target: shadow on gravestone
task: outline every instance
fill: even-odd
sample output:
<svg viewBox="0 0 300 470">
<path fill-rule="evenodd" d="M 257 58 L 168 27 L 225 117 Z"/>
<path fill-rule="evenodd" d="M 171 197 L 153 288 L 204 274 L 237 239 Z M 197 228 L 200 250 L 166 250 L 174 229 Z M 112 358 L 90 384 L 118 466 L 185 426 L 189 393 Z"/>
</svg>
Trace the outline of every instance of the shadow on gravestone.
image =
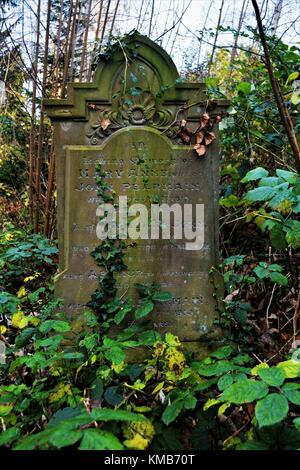
<svg viewBox="0 0 300 470">
<path fill-rule="evenodd" d="M 182 208 L 182 225 L 185 204 L 193 208 L 190 229 L 201 230 L 202 238 L 198 248 L 187 249 L 189 238 L 175 239 L 172 235 L 175 229 L 175 215 L 171 222 L 171 236 L 167 238 L 151 239 L 151 233 L 144 239 L 128 240 L 125 260 L 127 270 L 117 276 L 118 294 L 135 298 L 134 283 L 150 284 L 159 283 L 162 289 L 172 293 L 173 300 L 157 305 L 152 317 L 156 329 L 163 333 L 170 331 L 189 345 L 199 344 L 204 336 L 218 337 L 219 333 L 214 323 L 220 306 L 216 305 L 215 287 L 222 290 L 221 279 L 211 282 L 209 269 L 218 264 L 218 216 L 219 144 L 217 124 L 213 129 L 217 137 L 201 158 L 194 150 L 194 143 L 184 143 L 178 133 L 178 122 L 184 118 L 191 132 L 198 129 L 200 116 L 207 111 L 211 117 L 223 114 L 230 102 L 223 100 L 208 102 L 204 84 L 182 82 L 173 62 L 163 49 L 146 37 L 136 33 L 127 39 L 126 47 L 114 46 L 109 57 L 98 63 L 92 83 L 69 83 L 67 99 L 45 99 L 46 110 L 54 125 L 54 143 L 56 159 L 56 172 L 58 220 L 57 224 L 60 256 L 59 272 L 55 285 L 55 297 L 63 299 L 65 311 L 73 318 L 74 332 L 82 327 L 81 317 L 92 294 L 98 286 L 97 279 L 100 271 L 90 254 L 100 241 L 95 232 L 100 218 L 95 214 L 99 203 L 95 181 L 97 163 L 101 163 L 108 182 L 118 197 L 122 195 L 128 206 L 141 203 L 151 214 L 151 205 L 165 205 L 169 208 L 176 204 Z M 204 209 L 204 219 L 199 223 L 194 209 L 197 205 Z"/>
</svg>

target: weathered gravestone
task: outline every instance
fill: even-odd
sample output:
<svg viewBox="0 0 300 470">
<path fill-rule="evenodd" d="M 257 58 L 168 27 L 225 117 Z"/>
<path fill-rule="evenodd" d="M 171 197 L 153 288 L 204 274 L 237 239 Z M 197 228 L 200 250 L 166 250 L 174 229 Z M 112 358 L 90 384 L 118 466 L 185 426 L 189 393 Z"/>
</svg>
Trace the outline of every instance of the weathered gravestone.
<svg viewBox="0 0 300 470">
<path fill-rule="evenodd" d="M 152 318 L 157 329 L 162 332 L 171 331 L 187 342 L 200 340 L 204 334 L 213 334 L 215 330 L 213 322 L 217 315 L 213 286 L 208 272 L 218 261 L 218 138 L 208 147 L 205 156 L 198 156 L 191 143 L 186 144 L 178 132 L 178 120 L 185 119 L 190 129 L 198 129 L 200 116 L 207 111 L 211 116 L 221 114 L 229 103 L 222 101 L 208 103 L 204 85 L 200 83 L 182 83 L 172 59 L 158 46 L 146 37 L 134 34 L 123 47 L 117 44 L 108 58 L 99 63 L 92 83 L 69 83 L 67 99 L 47 100 L 46 109 L 54 125 L 54 138 L 56 165 L 59 246 L 60 250 L 60 272 L 56 280 L 56 296 L 63 299 L 66 312 L 76 320 L 80 319 L 86 304 L 97 287 L 98 268 L 89 253 L 101 242 L 95 233 L 99 219 L 96 212 L 99 203 L 95 181 L 97 163 L 101 163 L 108 182 L 118 196 L 127 196 L 128 207 L 134 203 L 144 204 L 148 208 L 153 204 L 204 205 L 204 220 L 199 224 L 193 215 L 192 228 L 198 223 L 204 231 L 204 243 L 200 240 L 199 248 L 187 249 L 187 239 L 145 239 L 129 240 L 125 259 L 128 269 L 117 277 L 120 295 L 132 295 L 134 283 L 150 284 L 154 282 L 173 294 L 173 300 L 157 305 Z M 213 130 L 217 135 L 217 124 Z"/>
</svg>

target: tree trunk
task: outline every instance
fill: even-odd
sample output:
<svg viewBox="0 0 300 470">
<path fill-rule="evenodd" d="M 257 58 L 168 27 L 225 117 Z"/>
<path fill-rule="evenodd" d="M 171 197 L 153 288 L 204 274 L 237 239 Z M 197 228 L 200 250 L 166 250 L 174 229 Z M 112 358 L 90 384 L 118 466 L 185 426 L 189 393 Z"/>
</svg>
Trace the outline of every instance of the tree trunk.
<svg viewBox="0 0 300 470">
<path fill-rule="evenodd" d="M 99 36 L 100 27 L 101 21 L 103 4 L 103 0 L 101 0 L 100 7 L 99 15 L 98 16 L 97 23 L 94 40 L 94 43 L 90 59 L 88 72 L 87 76 L 87 80 L 90 81 L 92 76 L 92 68 L 96 52 L 97 48 L 97 40 Z"/>
<path fill-rule="evenodd" d="M 37 156 L 36 161 L 35 182 L 36 188 L 35 209 L 34 226 L 35 232 L 39 232 L 39 223 L 41 191 L 41 171 L 42 155 L 44 132 L 44 98 L 46 91 L 47 70 L 48 66 L 48 55 L 49 43 L 50 23 L 51 1 L 52 0 L 48 0 L 47 15 L 46 26 L 45 39 L 44 62 L 43 67 L 42 88 L 42 92 L 40 112 L 39 132 L 38 143 Z"/>
<path fill-rule="evenodd" d="M 109 12 L 111 1 L 112 0 L 109 0 L 108 3 L 105 16 L 104 23 L 102 29 L 100 43 L 99 51 L 101 51 L 101 50 L 103 43 L 104 36 L 106 27 L 107 25 Z"/>
<path fill-rule="evenodd" d="M 260 39 L 264 50 L 265 61 L 274 95 L 276 101 L 282 124 L 285 128 L 290 145 L 293 153 L 296 168 L 299 174 L 300 172 L 300 151 L 298 142 L 295 133 L 294 127 L 288 109 L 286 105 L 278 82 L 275 76 L 271 62 L 269 50 L 267 43 L 261 18 L 258 5 L 256 0 L 252 0 L 253 7 L 254 9 L 258 27 Z"/>
<path fill-rule="evenodd" d="M 244 18 L 245 13 L 247 8 L 248 2 L 248 0 L 246 5 L 246 0 L 243 1 L 243 2 L 240 16 L 237 30 L 234 41 L 234 46 L 233 46 L 230 60 L 229 67 L 230 72 L 231 72 L 234 61 L 237 54 L 237 48 L 239 36 L 242 26 Z"/>
<path fill-rule="evenodd" d="M 271 34 L 274 35 L 275 35 L 277 30 L 281 15 L 283 4 L 283 0 L 278 0 L 275 6 L 272 20 L 271 27 Z"/>
<path fill-rule="evenodd" d="M 82 80 L 85 62 L 86 56 L 87 44 L 89 28 L 91 12 L 92 0 L 89 0 L 87 15 L 86 21 L 85 28 L 83 43 L 81 60 L 80 65 L 79 77 L 79 81 L 81 81 Z"/>
<path fill-rule="evenodd" d="M 29 139 L 29 214 L 30 222 L 33 226 L 34 220 L 34 173 L 36 134 L 36 104 L 37 88 L 38 66 L 39 45 L 40 33 L 40 18 L 41 0 L 39 0 L 37 7 L 37 29 L 36 33 L 35 54 L 33 69 L 34 78 L 33 81 L 32 104 L 31 109 L 31 125 Z"/>
<path fill-rule="evenodd" d="M 120 0 L 117 0 L 117 2 L 115 8 L 113 17 L 110 29 L 109 36 L 110 38 L 112 35 L 114 26 L 117 13 L 119 6 Z"/>
<path fill-rule="evenodd" d="M 221 24 L 223 7 L 224 5 L 224 0 L 222 0 L 221 7 L 220 7 L 218 20 L 215 37 L 214 40 L 212 52 L 209 60 L 208 67 L 208 76 L 210 73 L 210 71 L 214 57 L 215 50 L 216 48 L 219 30 L 219 28 Z"/>
</svg>

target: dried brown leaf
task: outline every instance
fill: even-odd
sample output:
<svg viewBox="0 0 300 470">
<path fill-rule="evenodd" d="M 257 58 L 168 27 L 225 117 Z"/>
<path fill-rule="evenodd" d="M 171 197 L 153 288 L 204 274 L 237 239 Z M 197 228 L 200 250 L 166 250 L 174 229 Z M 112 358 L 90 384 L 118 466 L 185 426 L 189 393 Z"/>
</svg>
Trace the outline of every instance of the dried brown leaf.
<svg viewBox="0 0 300 470">
<path fill-rule="evenodd" d="M 191 139 L 191 137 L 190 133 L 188 129 L 185 129 L 183 130 L 179 132 L 178 131 L 178 135 L 182 140 L 182 141 L 186 143 L 190 143 Z"/>
<path fill-rule="evenodd" d="M 212 132 L 208 132 L 207 134 L 206 132 L 205 139 L 205 144 L 206 146 L 211 144 L 216 138 L 215 134 Z"/>
<path fill-rule="evenodd" d="M 205 134 L 205 132 L 203 131 L 198 131 L 195 135 L 195 143 L 197 144 L 201 144 L 204 138 Z"/>
<path fill-rule="evenodd" d="M 100 125 L 102 129 L 102 130 L 106 130 L 111 124 L 111 121 L 107 118 L 105 118 L 100 121 Z"/>
<path fill-rule="evenodd" d="M 204 156 L 206 152 L 206 146 L 201 144 L 196 144 L 194 147 L 194 149 L 196 152 L 198 156 Z"/>
<path fill-rule="evenodd" d="M 209 122 L 210 117 L 209 116 L 207 113 L 204 113 L 200 118 L 200 129 L 202 129 L 206 127 Z"/>
</svg>

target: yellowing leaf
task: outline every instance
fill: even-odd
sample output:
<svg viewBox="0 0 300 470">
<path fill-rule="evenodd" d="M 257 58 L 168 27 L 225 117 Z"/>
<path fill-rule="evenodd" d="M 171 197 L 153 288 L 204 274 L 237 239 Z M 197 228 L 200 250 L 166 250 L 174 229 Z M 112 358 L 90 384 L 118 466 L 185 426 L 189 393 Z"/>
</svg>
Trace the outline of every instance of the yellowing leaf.
<svg viewBox="0 0 300 470">
<path fill-rule="evenodd" d="M 17 328 L 21 329 L 25 328 L 28 324 L 28 319 L 21 310 L 12 315 L 12 325 Z"/>
<path fill-rule="evenodd" d="M 9 414 L 13 408 L 13 405 L 7 404 L 0 404 L 0 417 L 3 417 L 9 415 Z"/>
<path fill-rule="evenodd" d="M 111 364 L 112 371 L 113 369 L 118 375 L 126 366 L 124 362 L 120 362 L 119 364 L 113 364 L 115 363 Z"/>
<path fill-rule="evenodd" d="M 258 374 L 258 370 L 264 368 L 269 368 L 269 365 L 267 363 L 263 362 L 257 365 L 253 368 L 252 367 L 251 373 L 252 375 L 257 376 Z"/>
<path fill-rule="evenodd" d="M 124 441 L 124 445 L 129 449 L 134 450 L 145 450 L 148 446 L 150 442 L 149 441 L 138 434 L 136 434 L 133 439 L 127 440 Z"/>
<path fill-rule="evenodd" d="M 295 378 L 300 376 L 300 362 L 292 359 L 282 362 L 281 362 L 275 367 L 281 368 L 284 373 L 286 378 Z"/>
<path fill-rule="evenodd" d="M 66 395 L 69 395 L 71 392 L 71 386 L 70 384 L 66 384 L 60 383 L 53 392 L 49 394 L 49 403 L 53 403 L 58 401 Z"/>
<path fill-rule="evenodd" d="M 30 281 L 35 279 L 39 277 L 40 275 L 40 273 L 36 272 L 35 274 L 24 278 L 24 283 L 30 282 Z"/>
<path fill-rule="evenodd" d="M 291 212 L 293 206 L 293 202 L 286 200 L 284 200 L 276 207 L 277 211 L 286 216 Z"/>
<path fill-rule="evenodd" d="M 97 355 L 93 354 L 95 355 L 92 355 L 90 359 L 90 363 L 93 364 L 95 363 L 97 359 Z"/>
<path fill-rule="evenodd" d="M 207 400 L 203 407 L 203 411 L 206 411 L 207 410 L 212 406 L 216 405 L 220 403 L 218 399 L 217 399 L 212 398 Z"/>
<path fill-rule="evenodd" d="M 176 336 L 170 333 L 166 333 L 165 338 L 166 343 L 170 346 L 177 347 L 179 347 L 181 344 L 180 340 L 179 340 L 178 336 Z"/>
<path fill-rule="evenodd" d="M 26 294 L 26 289 L 24 285 L 22 286 L 21 286 L 17 293 L 17 297 L 20 298 L 24 297 Z"/>
<path fill-rule="evenodd" d="M 218 412 L 218 416 L 221 416 L 226 410 L 227 409 L 231 406 L 231 403 L 227 402 L 225 403 L 224 403 L 219 407 Z"/>
<path fill-rule="evenodd" d="M 156 386 L 152 392 L 152 394 L 155 394 L 162 389 L 164 385 L 164 381 L 162 382 L 161 382 Z"/>
<path fill-rule="evenodd" d="M 4 334 L 7 330 L 6 326 L 2 325 L 0 325 L 0 334 Z"/>
</svg>

